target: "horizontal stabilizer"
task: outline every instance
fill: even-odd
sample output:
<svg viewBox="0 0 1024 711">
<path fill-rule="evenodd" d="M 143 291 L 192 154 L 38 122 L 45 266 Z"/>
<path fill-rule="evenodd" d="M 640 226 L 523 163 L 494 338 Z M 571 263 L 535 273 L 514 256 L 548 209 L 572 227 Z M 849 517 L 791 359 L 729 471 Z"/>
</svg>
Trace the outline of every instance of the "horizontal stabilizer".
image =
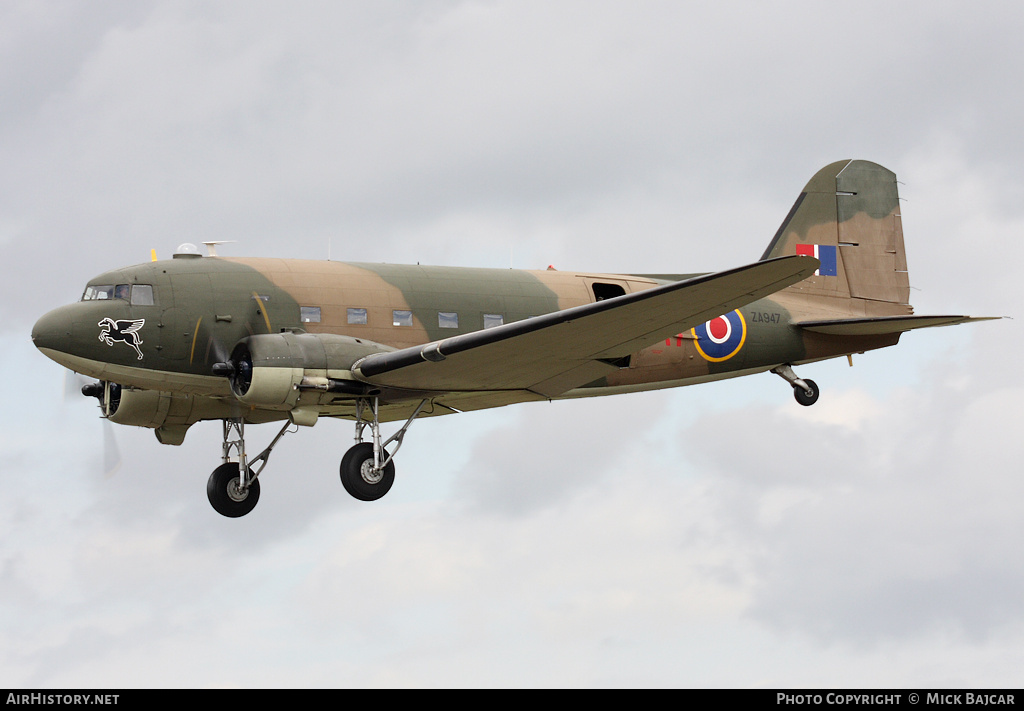
<svg viewBox="0 0 1024 711">
<path fill-rule="evenodd" d="M 669 336 L 679 333 L 789 286 L 813 274 L 821 263 L 812 257 L 788 256 L 664 285 L 398 351 L 370 355 L 353 364 L 352 371 L 357 378 L 373 384 L 412 390 L 442 391 L 527 390 L 551 398 L 618 369 L 621 359 Z"/>
<path fill-rule="evenodd" d="M 919 315 L 902 316 L 844 319 L 799 322 L 795 325 L 810 331 L 829 335 L 852 336 L 870 336 L 900 333 L 914 329 L 954 325 L 971 322 L 996 319 L 1000 317 L 973 317 L 961 315 L 943 315 L 939 316 Z"/>
</svg>

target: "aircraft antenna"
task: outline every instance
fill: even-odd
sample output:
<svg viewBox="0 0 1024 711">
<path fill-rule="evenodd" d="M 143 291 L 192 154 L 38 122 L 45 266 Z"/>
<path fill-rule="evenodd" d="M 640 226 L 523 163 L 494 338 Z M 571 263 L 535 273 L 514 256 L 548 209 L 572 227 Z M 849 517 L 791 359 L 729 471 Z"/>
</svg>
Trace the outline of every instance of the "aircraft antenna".
<svg viewBox="0 0 1024 711">
<path fill-rule="evenodd" d="M 238 242 L 235 240 L 222 240 L 220 241 L 204 241 L 203 244 L 207 246 L 208 250 L 208 257 L 217 257 L 216 246 L 221 244 L 232 243 Z"/>
</svg>

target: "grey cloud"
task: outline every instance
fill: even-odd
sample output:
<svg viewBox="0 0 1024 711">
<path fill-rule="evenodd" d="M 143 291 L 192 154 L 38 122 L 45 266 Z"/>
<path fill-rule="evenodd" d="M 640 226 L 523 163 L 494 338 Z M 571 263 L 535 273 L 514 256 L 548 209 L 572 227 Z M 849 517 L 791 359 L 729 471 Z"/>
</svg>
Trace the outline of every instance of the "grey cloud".
<svg viewBox="0 0 1024 711">
<path fill-rule="evenodd" d="M 1023 452 L 1010 430 L 1024 415 L 1015 396 L 989 394 L 987 385 L 976 384 L 959 389 L 938 387 L 892 398 L 898 407 L 885 406 L 861 430 L 797 421 L 773 410 L 733 411 L 702 422 L 686 434 L 690 449 L 700 453 L 716 483 L 718 512 L 750 556 L 744 558 L 756 580 L 750 614 L 769 625 L 798 630 L 823 641 L 874 644 L 882 640 L 951 630 L 978 641 L 999 633 L 1007 623 L 1024 621 L 1024 576 L 1014 542 L 1024 527 L 1020 512 L 1002 503 L 1023 493 L 1011 472 Z M 736 449 L 707 447 L 724 429 L 742 433 L 755 447 Z"/>
<path fill-rule="evenodd" d="M 562 504 L 584 491 L 602 486 L 611 471 L 626 477 L 645 466 L 643 423 L 657 418 L 665 402 L 658 394 L 631 398 L 618 397 L 606 406 L 596 407 L 587 400 L 521 405 L 517 418 L 512 424 L 490 432 L 477 441 L 466 465 L 456 474 L 455 487 L 471 510 L 521 516 Z"/>
</svg>

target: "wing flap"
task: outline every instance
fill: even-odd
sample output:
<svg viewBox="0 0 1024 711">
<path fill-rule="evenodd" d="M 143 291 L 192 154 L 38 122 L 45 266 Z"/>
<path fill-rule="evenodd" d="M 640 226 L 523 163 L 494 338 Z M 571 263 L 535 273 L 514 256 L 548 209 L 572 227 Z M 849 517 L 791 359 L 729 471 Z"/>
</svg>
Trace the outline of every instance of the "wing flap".
<svg viewBox="0 0 1024 711">
<path fill-rule="evenodd" d="M 812 257 L 788 256 L 697 277 L 492 328 L 397 351 L 370 355 L 352 365 L 354 376 L 377 385 L 429 391 L 519 390 L 526 389 L 551 397 L 595 379 L 617 368 L 616 364 L 603 361 L 625 357 L 649 345 L 798 282 L 812 274 L 820 262 Z"/>
</svg>

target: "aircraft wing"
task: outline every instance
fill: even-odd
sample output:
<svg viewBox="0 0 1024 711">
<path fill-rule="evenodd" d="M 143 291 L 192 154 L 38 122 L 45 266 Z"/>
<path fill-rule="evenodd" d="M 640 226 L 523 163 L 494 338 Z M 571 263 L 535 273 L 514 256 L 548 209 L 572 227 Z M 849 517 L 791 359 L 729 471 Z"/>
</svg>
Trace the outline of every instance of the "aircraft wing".
<svg viewBox="0 0 1024 711">
<path fill-rule="evenodd" d="M 909 315 L 905 316 L 875 317 L 798 322 L 795 325 L 807 330 L 825 334 L 847 336 L 886 335 L 922 328 L 945 326 L 977 321 L 992 320 L 999 317 L 973 317 L 961 315 L 943 315 L 939 316 L 923 315 Z"/>
<path fill-rule="evenodd" d="M 643 348 L 803 280 L 820 266 L 816 258 L 800 256 L 787 256 L 685 280 L 621 296 L 392 352 L 374 354 L 357 361 L 351 369 L 355 377 L 373 384 L 404 389 L 434 391 L 529 390 L 549 398 L 596 379 L 620 367 L 618 361 Z"/>
</svg>

